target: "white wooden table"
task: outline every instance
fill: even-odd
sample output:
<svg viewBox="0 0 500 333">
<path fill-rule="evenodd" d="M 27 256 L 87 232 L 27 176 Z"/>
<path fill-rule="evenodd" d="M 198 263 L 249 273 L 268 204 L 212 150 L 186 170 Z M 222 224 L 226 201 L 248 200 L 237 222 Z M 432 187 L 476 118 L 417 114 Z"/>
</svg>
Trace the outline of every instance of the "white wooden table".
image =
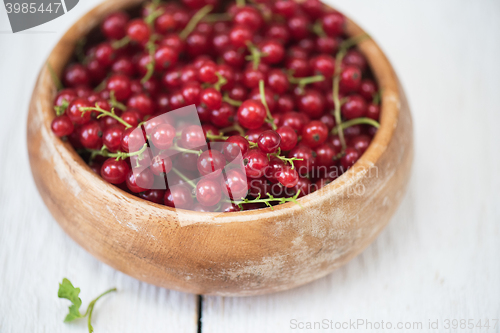
<svg viewBox="0 0 500 333">
<path fill-rule="evenodd" d="M 100 0 L 85 0 L 63 17 L 23 33 L 10 34 L 5 9 L 0 5 L 0 203 L 0 332 L 86 332 L 86 323 L 63 324 L 68 302 L 57 298 L 58 282 L 66 276 L 82 289 L 83 308 L 94 296 L 114 285 L 120 290 L 97 303 L 93 327 L 99 332 L 203 332 L 212 333 L 326 331 L 298 329 L 309 322 L 326 320 L 340 323 L 361 320 L 372 322 L 373 330 L 364 324 L 357 327 L 357 331 L 374 331 L 378 324 L 390 322 L 394 332 L 428 331 L 447 332 L 445 319 L 483 320 L 489 319 L 490 329 L 481 328 L 450 330 L 461 332 L 500 332 L 499 323 L 495 329 L 493 319 L 500 319 L 500 129 L 500 2 L 496 0 L 388 0 L 380 1 L 366 0 L 330 1 L 361 24 L 380 44 L 394 64 L 408 95 L 414 116 L 416 147 L 415 163 L 410 189 L 401 207 L 388 227 L 364 253 L 331 275 L 295 290 L 267 296 L 242 298 L 204 297 L 201 304 L 201 328 L 198 327 L 198 296 L 161 289 L 137 281 L 97 261 L 62 232 L 41 201 L 30 174 L 26 149 L 25 128 L 28 102 L 36 76 L 50 50 L 61 35 L 75 20 Z M 428 330 L 429 321 L 437 321 L 440 329 Z M 399 322 L 404 329 L 396 329 Z"/>
</svg>

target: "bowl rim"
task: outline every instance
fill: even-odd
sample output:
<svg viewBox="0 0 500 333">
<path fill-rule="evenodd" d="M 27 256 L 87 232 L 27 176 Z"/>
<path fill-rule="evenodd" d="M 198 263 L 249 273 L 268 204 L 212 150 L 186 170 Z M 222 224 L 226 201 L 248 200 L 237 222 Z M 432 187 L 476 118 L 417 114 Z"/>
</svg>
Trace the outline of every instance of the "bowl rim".
<svg viewBox="0 0 500 333">
<path fill-rule="evenodd" d="M 342 194 L 347 188 L 364 177 L 369 171 L 380 160 L 393 136 L 399 118 L 401 103 L 401 98 L 398 86 L 398 81 L 393 69 L 386 56 L 371 36 L 357 44 L 357 48 L 365 57 L 381 92 L 381 103 L 380 126 L 368 148 L 351 168 L 334 181 L 324 187 L 296 200 L 300 205 L 290 202 L 270 207 L 237 212 L 199 212 L 188 210 L 172 208 L 161 204 L 157 204 L 135 196 L 113 185 L 106 182 L 89 167 L 70 144 L 55 136 L 51 130 L 51 123 L 55 115 L 52 107 L 53 99 L 57 90 L 47 65 L 43 67 L 40 73 L 34 96 L 39 94 L 45 98 L 37 105 L 43 114 L 43 121 L 41 125 L 46 127 L 53 137 L 53 145 L 64 146 L 68 151 L 72 161 L 67 161 L 78 172 L 89 172 L 96 182 L 105 182 L 110 191 L 125 196 L 135 204 L 137 208 L 146 210 L 151 207 L 162 210 L 165 214 L 165 218 L 170 217 L 174 218 L 178 214 L 189 216 L 193 223 L 212 224 L 219 224 L 233 222 L 249 222 L 279 215 L 290 215 L 324 200 Z M 63 69 L 70 59 L 78 39 L 85 36 L 88 32 L 99 25 L 104 15 L 120 9 L 126 9 L 140 3 L 144 0 L 107 0 L 94 7 L 78 19 L 63 35 L 51 51 L 46 62 L 50 64 L 55 74 L 60 77 Z M 346 16 L 346 34 L 351 37 L 365 34 L 364 30 Z"/>
</svg>

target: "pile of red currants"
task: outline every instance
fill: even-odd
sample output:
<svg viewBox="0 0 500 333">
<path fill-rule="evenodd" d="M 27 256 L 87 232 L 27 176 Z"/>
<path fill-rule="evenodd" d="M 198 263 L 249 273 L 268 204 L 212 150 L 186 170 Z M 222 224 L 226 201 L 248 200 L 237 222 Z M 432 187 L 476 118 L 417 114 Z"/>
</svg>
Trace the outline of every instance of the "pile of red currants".
<svg viewBox="0 0 500 333">
<path fill-rule="evenodd" d="M 355 163 L 368 147 L 379 126 L 380 94 L 364 56 L 356 49 L 356 44 L 369 37 L 364 35 L 348 38 L 345 33 L 346 19 L 342 14 L 326 7 L 318 0 L 307 0 L 299 4 L 292 0 L 260 0 L 220 3 L 216 0 L 187 0 L 166 3 L 152 0 L 136 11 L 111 13 L 101 24 L 97 43 L 82 41 L 77 45 L 73 60 L 65 69 L 61 80 L 54 78 L 60 88 L 54 101 L 56 116 L 52 123 L 53 134 L 69 141 L 91 168 L 105 180 L 143 199 L 173 207 L 198 211 L 227 212 L 260 208 L 295 200 L 331 183 Z M 199 125 L 183 123 L 175 110 L 192 105 Z M 239 156 L 243 159 L 241 168 L 225 168 Z M 154 185 L 169 179 L 163 188 Z"/>
</svg>

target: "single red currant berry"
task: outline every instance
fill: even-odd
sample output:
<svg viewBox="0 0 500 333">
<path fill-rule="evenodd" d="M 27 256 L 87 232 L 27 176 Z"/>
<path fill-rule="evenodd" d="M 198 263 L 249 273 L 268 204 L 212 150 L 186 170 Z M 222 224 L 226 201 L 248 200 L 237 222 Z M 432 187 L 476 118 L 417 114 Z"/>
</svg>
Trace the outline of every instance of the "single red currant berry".
<svg viewBox="0 0 500 333">
<path fill-rule="evenodd" d="M 156 49 L 154 56 L 155 60 L 155 69 L 158 70 L 164 70 L 174 66 L 177 62 L 178 58 L 178 54 L 176 50 L 169 46 L 161 46 Z"/>
<path fill-rule="evenodd" d="M 163 190 L 146 190 L 148 191 L 138 193 L 139 197 L 148 201 L 158 204 L 163 204 L 164 200 L 165 191 Z"/>
<path fill-rule="evenodd" d="M 51 127 L 53 132 L 56 136 L 61 137 L 69 135 L 74 132 L 74 126 L 69 117 L 65 115 L 63 115 L 56 117 L 52 122 Z"/>
<path fill-rule="evenodd" d="M 257 149 L 250 149 L 244 156 L 243 162 L 245 166 L 245 170 L 247 177 L 254 178 L 259 178 L 264 175 L 269 164 L 269 160 L 266 154 Z"/>
<path fill-rule="evenodd" d="M 353 166 L 360 156 L 360 153 L 355 149 L 349 147 L 345 149 L 345 153 L 342 157 L 340 161 L 344 171 L 348 169 Z"/>
<path fill-rule="evenodd" d="M 198 70 L 197 76 L 199 81 L 213 84 L 217 82 L 218 78 L 216 74 L 217 70 L 217 65 L 212 61 L 205 61 L 202 65 Z"/>
<path fill-rule="evenodd" d="M 380 117 L 380 106 L 372 103 L 370 104 L 369 104 L 367 108 L 366 117 L 370 118 L 374 120 L 378 121 Z"/>
<path fill-rule="evenodd" d="M 301 133 L 303 128 L 305 124 L 309 122 L 309 117 L 302 113 L 295 112 L 291 112 L 285 113 L 281 118 L 280 126 L 288 126 L 290 127 L 298 133 Z"/>
<path fill-rule="evenodd" d="M 73 123 L 81 125 L 87 123 L 91 118 L 91 111 L 81 111 L 81 108 L 92 107 L 91 103 L 85 98 L 75 98 L 69 105 L 66 110 L 66 114 L 70 119 Z"/>
<path fill-rule="evenodd" d="M 103 21 L 101 25 L 101 30 L 104 35 L 107 39 L 120 39 L 126 36 L 126 27 L 129 17 L 125 12 L 119 11 L 121 12 L 115 12 L 107 16 Z"/>
<path fill-rule="evenodd" d="M 366 135 L 359 135 L 352 137 L 349 141 L 349 145 L 354 148 L 361 154 L 363 154 L 367 149 L 371 141 L 370 137 Z"/>
<path fill-rule="evenodd" d="M 182 147 L 189 149 L 201 147 L 206 145 L 206 140 L 205 135 L 201 126 L 197 125 L 190 125 L 182 130 L 180 142 Z"/>
<path fill-rule="evenodd" d="M 260 101 L 252 100 L 245 100 L 238 109 L 237 114 L 238 122 L 244 127 L 248 129 L 257 129 L 261 127 L 264 123 L 267 115 L 264 105 Z"/>
<path fill-rule="evenodd" d="M 131 87 L 131 82 L 130 78 L 124 75 L 120 74 L 113 74 L 107 81 L 106 85 L 106 89 L 114 92 L 114 95 L 118 101 L 124 101 L 128 99 L 132 92 Z"/>
<path fill-rule="evenodd" d="M 245 63 L 245 54 L 244 49 L 240 47 L 231 46 L 224 48 L 222 55 L 223 60 L 229 65 L 238 68 L 242 67 Z"/>
<path fill-rule="evenodd" d="M 130 169 L 129 165 L 123 160 L 117 160 L 114 158 L 108 158 L 103 164 L 101 168 L 101 177 L 108 182 L 112 184 L 120 184 L 124 182 Z"/>
<path fill-rule="evenodd" d="M 229 137 L 224 143 L 222 152 L 229 163 L 239 156 L 244 156 L 249 148 L 249 144 L 248 140 L 243 137 L 239 135 L 235 135 Z"/>
<path fill-rule="evenodd" d="M 205 54 L 210 53 L 210 49 L 211 45 L 209 36 L 206 35 L 200 32 L 195 31 L 189 35 L 186 40 L 186 51 L 189 56 L 193 57 Z"/>
<path fill-rule="evenodd" d="M 288 153 L 288 158 L 296 158 L 299 160 L 294 160 L 294 164 L 295 168 L 299 174 L 304 175 L 308 174 L 312 169 L 315 165 L 316 154 L 307 145 L 299 144 Z"/>
<path fill-rule="evenodd" d="M 163 34 L 165 34 L 175 29 L 176 27 L 176 23 L 174 17 L 174 15 L 170 12 L 166 12 L 161 15 L 155 20 L 155 29 L 158 33 Z"/>
<path fill-rule="evenodd" d="M 269 64 L 277 64 L 281 62 L 284 58 L 285 52 L 284 48 L 282 44 L 276 40 L 265 40 L 259 44 L 259 50 L 263 53 L 262 62 Z"/>
<path fill-rule="evenodd" d="M 332 12 L 325 15 L 321 18 L 322 27 L 325 33 L 331 36 L 339 36 L 343 35 L 345 28 L 346 21 L 345 16 L 338 12 Z"/>
<path fill-rule="evenodd" d="M 115 55 L 115 50 L 111 45 L 110 43 L 104 42 L 98 45 L 97 46 L 95 52 L 95 58 L 103 67 L 107 67 L 112 65 L 115 59 L 116 53 Z"/>
<path fill-rule="evenodd" d="M 189 82 L 191 83 L 186 83 L 181 89 L 181 93 L 184 98 L 186 104 L 188 105 L 195 104 L 199 104 L 200 100 L 200 95 L 202 90 L 201 85 L 197 82 Z"/>
<path fill-rule="evenodd" d="M 286 18 L 289 18 L 293 16 L 296 12 L 298 5 L 295 1 L 287 0 L 279 0 L 274 3 L 273 9 L 274 7 L 274 12 L 283 16 Z"/>
<path fill-rule="evenodd" d="M 309 20 L 306 16 L 302 15 L 297 15 L 292 17 L 287 21 L 288 27 L 288 28 L 292 37 L 297 40 L 300 40 L 307 37 L 310 33 L 309 31 L 309 27 L 311 24 Z"/>
<path fill-rule="evenodd" d="M 261 12 L 254 7 L 249 6 L 245 6 L 238 10 L 233 18 L 234 25 L 240 25 L 245 26 L 252 30 L 252 31 L 256 31 L 260 29 L 264 22 L 262 17 Z"/>
<path fill-rule="evenodd" d="M 126 184 L 129 190 L 134 193 L 144 192 L 152 187 L 154 183 L 154 176 L 150 169 L 146 168 L 140 172 L 129 171 L 126 178 Z"/>
<path fill-rule="evenodd" d="M 253 33 L 251 29 L 245 26 L 237 25 L 235 25 L 230 32 L 229 35 L 231 43 L 233 46 L 238 48 L 242 47 L 246 47 L 246 42 L 251 41 L 253 37 Z"/>
<path fill-rule="evenodd" d="M 290 39 L 290 33 L 286 24 L 277 22 L 274 22 L 267 25 L 267 29 L 265 33 L 265 37 L 274 39 L 279 41 L 284 45 L 288 43 Z"/>
<path fill-rule="evenodd" d="M 346 54 L 343 59 L 343 64 L 347 66 L 354 66 L 359 68 L 362 72 L 365 71 L 368 65 L 366 59 L 360 52 L 355 49 L 350 49 Z"/>
<path fill-rule="evenodd" d="M 159 176 L 165 175 L 171 171 L 172 165 L 172 161 L 170 157 L 165 152 L 159 154 L 154 157 L 153 157 L 150 168 L 154 175 Z"/>
<path fill-rule="evenodd" d="M 132 127 L 125 130 L 122 135 L 121 146 L 122 150 L 126 152 L 134 152 L 140 150 L 146 141 L 145 140 L 144 134 L 141 129 L 136 128 Z"/>
<path fill-rule="evenodd" d="M 297 171 L 290 166 L 286 165 L 281 168 L 281 169 L 278 174 L 277 178 L 279 182 L 280 183 L 284 186 L 288 188 L 291 188 L 297 185 L 299 176 L 298 175 Z"/>
<path fill-rule="evenodd" d="M 322 94 L 316 90 L 308 89 L 301 95 L 297 97 L 296 103 L 299 110 L 306 114 L 311 118 L 315 119 L 321 117 L 325 110 L 325 106 L 326 102 Z"/>
<path fill-rule="evenodd" d="M 200 98 L 200 102 L 204 104 L 211 110 L 219 109 L 221 107 L 222 101 L 222 96 L 220 92 L 213 88 L 210 87 L 205 89 L 201 92 Z"/>
<path fill-rule="evenodd" d="M 54 100 L 54 106 L 60 106 L 62 105 L 64 101 L 71 103 L 74 99 L 78 97 L 74 89 L 64 89 L 60 91 L 59 91 Z"/>
<path fill-rule="evenodd" d="M 80 136 L 80 141 L 82 145 L 86 148 L 91 149 L 99 149 L 102 145 L 102 138 L 103 132 L 99 122 L 95 121 L 90 121 L 82 126 L 79 132 Z"/>
<path fill-rule="evenodd" d="M 352 66 L 347 66 L 342 70 L 339 86 L 341 91 L 345 93 L 353 92 L 358 91 L 361 81 L 362 75 L 361 71 L 358 67 Z"/>
<path fill-rule="evenodd" d="M 288 58 L 286 62 L 285 66 L 288 71 L 292 72 L 294 77 L 298 78 L 305 77 L 309 76 L 311 73 L 311 68 L 309 62 L 305 59 L 295 57 L 291 58 Z"/>
<path fill-rule="evenodd" d="M 203 178 L 196 184 L 196 198 L 198 202 L 204 206 L 212 206 L 216 204 L 221 200 L 222 196 L 222 190 L 220 185 L 218 181 L 211 179 Z"/>
<path fill-rule="evenodd" d="M 374 96 L 377 92 L 377 87 L 374 81 L 370 79 L 363 79 L 361 82 L 358 92 L 367 102 L 371 102 L 372 101 Z"/>
<path fill-rule="evenodd" d="M 63 79 L 64 85 L 69 87 L 86 86 L 90 83 L 90 76 L 87 70 L 83 65 L 79 64 L 72 64 L 64 70 Z"/>
<path fill-rule="evenodd" d="M 213 149 L 209 149 L 201 154 L 198 158 L 197 163 L 197 168 L 201 175 L 207 178 L 213 179 L 218 178 L 221 174 L 222 170 L 225 166 L 226 160 L 223 154 L 218 151 Z"/>
<path fill-rule="evenodd" d="M 273 69 L 268 73 L 267 78 L 267 84 L 274 92 L 278 94 L 282 94 L 286 92 L 288 90 L 289 86 L 289 81 L 287 76 L 282 70 L 278 69 Z"/>
<path fill-rule="evenodd" d="M 320 53 L 327 54 L 336 54 L 339 48 L 340 43 L 337 38 L 335 38 L 327 36 L 321 36 L 316 39 L 316 51 Z"/>
<path fill-rule="evenodd" d="M 310 65 L 314 73 L 323 75 L 326 78 L 332 78 L 335 71 L 335 59 L 331 56 L 327 54 L 322 54 L 312 58 L 310 61 Z"/>
<path fill-rule="evenodd" d="M 325 142 L 317 146 L 314 150 L 316 154 L 316 166 L 321 167 L 321 166 L 326 167 L 330 167 L 334 165 L 336 161 L 336 156 L 338 152 L 330 143 Z"/>
<path fill-rule="evenodd" d="M 159 149 L 163 150 L 167 149 L 171 147 L 176 134 L 175 128 L 169 124 L 165 123 L 159 125 L 155 127 L 151 134 L 150 138 L 153 145 Z"/>
<path fill-rule="evenodd" d="M 220 128 L 230 126 L 234 121 L 235 114 L 236 112 L 234 107 L 229 104 L 225 102 L 223 102 L 220 108 L 216 110 L 212 110 L 211 116 L 211 120 L 212 124 Z"/>
<path fill-rule="evenodd" d="M 294 187 L 295 193 L 299 193 L 298 198 L 302 197 L 315 191 L 316 189 L 315 184 L 314 186 L 308 178 L 299 176 L 297 184 Z"/>
<path fill-rule="evenodd" d="M 307 0 L 302 3 L 301 4 L 301 9 L 309 16 L 313 19 L 316 19 L 320 17 L 324 14 L 324 4 L 319 0 Z"/>
<path fill-rule="evenodd" d="M 221 185 L 223 194 L 232 200 L 241 200 L 247 196 L 248 191 L 248 187 L 247 178 L 245 174 L 242 170 L 238 169 L 231 169 L 226 172 L 224 177 L 221 181 Z"/>
<path fill-rule="evenodd" d="M 302 142 L 311 147 L 315 147 L 323 143 L 327 139 L 328 135 L 328 129 L 326 125 L 320 121 L 315 121 L 313 120 L 304 127 L 302 131 Z"/>
<path fill-rule="evenodd" d="M 140 112 L 134 109 L 128 109 L 128 110 L 122 113 L 121 118 L 126 122 L 133 127 L 137 127 L 137 126 L 142 119 L 142 116 Z"/>
<path fill-rule="evenodd" d="M 351 95 L 347 97 L 347 101 L 341 106 L 341 111 L 344 118 L 348 120 L 365 116 L 367 112 L 367 106 L 366 102 L 362 96 L 358 95 Z"/>
<path fill-rule="evenodd" d="M 126 29 L 128 37 L 133 41 L 144 44 L 149 40 L 151 33 L 151 32 L 148 25 L 141 19 L 132 19 L 127 25 Z"/>
<path fill-rule="evenodd" d="M 104 130 L 102 137 L 102 144 L 106 146 L 109 151 L 114 152 L 115 152 L 121 148 L 121 141 L 124 130 L 123 125 L 119 124 L 117 124 L 109 127 Z M 111 117 L 107 117 L 105 118 L 109 118 Z"/>
<path fill-rule="evenodd" d="M 298 138 L 297 134 L 294 129 L 288 126 L 283 126 L 279 128 L 278 127 L 277 132 L 280 136 L 281 140 L 280 147 L 282 151 L 287 151 L 292 149 L 296 146 Z"/>
<path fill-rule="evenodd" d="M 134 95 L 133 95 L 128 99 L 127 103 L 127 107 L 135 109 L 141 113 L 143 115 L 149 115 L 153 114 L 154 110 L 154 107 L 152 99 L 146 94 L 144 93 L 139 93 Z"/>
<path fill-rule="evenodd" d="M 193 199 L 191 195 L 191 191 L 186 185 L 182 184 L 183 185 L 177 185 L 172 187 L 165 192 L 164 200 L 164 204 L 167 206 L 180 209 L 190 209 L 193 205 Z"/>
<path fill-rule="evenodd" d="M 278 148 L 280 146 L 281 140 L 280 136 L 276 131 L 272 130 L 268 130 L 261 133 L 257 141 L 258 146 L 261 151 L 265 153 L 274 153 Z"/>
</svg>

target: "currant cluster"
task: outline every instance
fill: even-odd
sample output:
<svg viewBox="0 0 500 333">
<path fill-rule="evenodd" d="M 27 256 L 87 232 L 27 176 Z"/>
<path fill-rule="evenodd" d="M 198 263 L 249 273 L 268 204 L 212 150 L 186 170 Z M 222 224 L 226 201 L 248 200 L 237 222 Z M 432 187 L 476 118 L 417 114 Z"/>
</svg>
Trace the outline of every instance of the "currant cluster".
<svg viewBox="0 0 500 333">
<path fill-rule="evenodd" d="M 90 43 L 83 40 L 76 47 L 74 60 L 65 69 L 61 80 L 54 78 L 60 86 L 54 101 L 56 116 L 52 124 L 54 134 L 70 142 L 95 172 L 108 182 L 149 201 L 173 207 L 203 211 L 234 211 L 259 208 L 296 200 L 332 182 L 355 163 L 368 147 L 377 129 L 380 112 L 380 93 L 364 57 L 356 48 L 356 44 L 368 36 L 345 36 L 346 19 L 342 14 L 325 7 L 319 0 L 307 0 L 299 4 L 292 0 L 256 0 L 246 3 L 242 0 L 222 4 L 215 0 L 185 0 L 165 3 L 154 0 L 145 3 L 135 15 L 118 11 L 106 17 L 100 27 L 100 43 Z M 194 104 L 201 126 L 178 124 L 172 111 Z M 222 170 L 238 156 L 243 156 L 243 169 Z M 166 189 L 152 189 L 158 180 L 164 180 L 167 174 L 169 182 Z M 132 166 L 141 166 L 138 173 Z"/>
</svg>

